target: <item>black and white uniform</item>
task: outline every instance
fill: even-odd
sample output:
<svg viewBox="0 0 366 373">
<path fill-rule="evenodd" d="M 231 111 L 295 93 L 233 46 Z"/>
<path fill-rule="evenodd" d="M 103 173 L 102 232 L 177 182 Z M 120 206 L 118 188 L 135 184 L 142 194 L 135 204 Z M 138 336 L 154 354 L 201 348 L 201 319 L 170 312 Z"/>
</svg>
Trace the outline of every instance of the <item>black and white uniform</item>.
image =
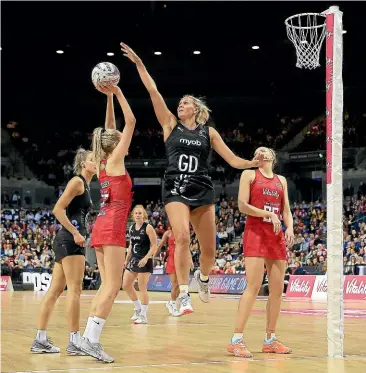
<svg viewBox="0 0 366 373">
<path fill-rule="evenodd" d="M 141 259 L 142 259 L 146 256 L 150 249 L 150 239 L 146 231 L 148 225 L 147 223 L 143 223 L 140 229 L 136 230 L 136 224 L 134 224 L 130 227 L 129 234 L 130 243 L 132 248 L 131 251 L 131 259 L 127 264 L 126 269 L 131 272 L 140 273 L 153 273 L 153 263 L 152 258 L 149 258 L 145 266 L 140 268 L 138 265 Z"/>
<path fill-rule="evenodd" d="M 209 127 L 202 125 L 198 125 L 194 130 L 190 130 L 179 122 L 172 131 L 165 143 L 166 152 L 168 160 L 168 165 L 164 176 L 163 199 L 164 203 L 175 202 L 180 202 L 190 206 L 191 209 L 201 206 L 215 204 L 215 192 L 211 178 L 208 176 L 209 164 L 209 158 L 211 147 L 209 132 Z"/>
<path fill-rule="evenodd" d="M 86 225 L 87 215 L 92 206 L 92 202 L 89 187 L 85 179 L 82 175 L 78 175 L 82 180 L 84 184 L 84 193 L 73 198 L 66 210 L 66 214 L 71 223 L 76 227 L 81 235 L 85 237 L 87 236 L 87 229 Z M 85 256 L 85 248 L 80 246 L 75 243 L 73 236 L 68 230 L 62 227 L 57 233 L 53 244 L 53 248 L 55 252 L 55 261 L 58 262 L 67 256 L 76 255 L 81 255 Z"/>
</svg>

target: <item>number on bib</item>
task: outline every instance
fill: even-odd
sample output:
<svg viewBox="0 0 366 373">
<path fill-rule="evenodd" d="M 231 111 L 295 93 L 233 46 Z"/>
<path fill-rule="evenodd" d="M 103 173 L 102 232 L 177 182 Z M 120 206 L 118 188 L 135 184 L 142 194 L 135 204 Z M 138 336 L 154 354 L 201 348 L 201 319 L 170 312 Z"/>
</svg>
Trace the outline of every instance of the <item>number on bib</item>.
<svg viewBox="0 0 366 373">
<path fill-rule="evenodd" d="M 185 154 L 181 154 L 179 158 L 178 165 L 179 171 L 182 172 L 186 172 L 193 173 L 197 171 L 198 167 L 198 158 L 194 156 L 190 155 L 189 156 Z"/>
<path fill-rule="evenodd" d="M 266 211 L 272 212 L 276 214 L 279 212 L 279 208 L 268 205 L 265 205 L 264 208 L 265 212 Z M 271 218 L 267 217 L 264 217 L 263 220 L 264 222 L 268 222 L 270 223 L 272 222 Z"/>
</svg>

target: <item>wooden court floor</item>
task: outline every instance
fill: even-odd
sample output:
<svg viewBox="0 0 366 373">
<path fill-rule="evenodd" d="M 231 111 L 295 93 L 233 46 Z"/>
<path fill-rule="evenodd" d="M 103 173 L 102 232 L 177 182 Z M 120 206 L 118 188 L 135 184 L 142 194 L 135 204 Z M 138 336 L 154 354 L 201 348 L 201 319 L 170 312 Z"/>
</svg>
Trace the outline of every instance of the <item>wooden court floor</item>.
<svg viewBox="0 0 366 373">
<path fill-rule="evenodd" d="M 197 295 L 193 295 L 194 314 L 178 318 L 168 316 L 164 303 L 168 295 L 163 293 L 151 293 L 151 304 L 148 311 L 149 325 L 133 325 L 130 321 L 133 306 L 121 291 L 107 323 L 101 341 L 107 353 L 115 358 L 115 364 L 104 364 L 88 357 L 69 357 L 64 353 L 68 340 L 65 315 L 65 296 L 59 299 L 49 327 L 49 334 L 57 346 L 62 348 L 61 354 L 35 355 L 29 352 L 31 343 L 35 336 L 35 320 L 42 293 L 24 292 L 2 293 L 1 310 L 2 329 L 1 334 L 1 372 L 72 372 L 89 373 L 93 372 L 108 373 L 136 372 L 141 373 L 172 373 L 179 372 L 202 373 L 206 372 L 265 373 L 366 373 L 366 302 L 346 303 L 345 334 L 345 352 L 348 356 L 342 360 L 327 359 L 326 317 L 326 304 L 307 301 L 284 301 L 278 329 L 279 338 L 294 349 L 294 354 L 285 356 L 264 354 L 260 352 L 264 333 L 265 300 L 257 300 L 246 334 L 247 341 L 254 355 L 253 359 L 246 360 L 230 356 L 226 351 L 226 345 L 231 335 L 238 299 L 234 296 L 215 296 L 210 304 L 204 304 L 199 301 Z M 82 298 L 81 315 L 81 326 L 83 330 L 94 292 L 85 292 Z"/>
</svg>

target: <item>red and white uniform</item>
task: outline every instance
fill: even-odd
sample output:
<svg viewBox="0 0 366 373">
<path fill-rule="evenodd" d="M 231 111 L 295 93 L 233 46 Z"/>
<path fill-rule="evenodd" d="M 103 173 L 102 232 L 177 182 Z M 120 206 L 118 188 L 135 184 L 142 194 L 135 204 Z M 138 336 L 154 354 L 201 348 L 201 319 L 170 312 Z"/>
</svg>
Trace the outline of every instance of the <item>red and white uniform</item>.
<svg viewBox="0 0 366 373">
<path fill-rule="evenodd" d="M 132 181 L 127 171 L 125 175 L 119 176 L 108 176 L 105 170 L 106 164 L 106 160 L 101 161 L 99 177 L 100 184 L 101 202 L 100 210 L 92 231 L 91 246 L 96 247 L 107 245 L 126 247 L 126 236 L 127 222 L 131 207 L 132 201 Z"/>
<path fill-rule="evenodd" d="M 248 216 L 246 222 L 243 240 L 243 249 L 245 257 L 262 257 L 274 260 L 286 260 L 286 248 L 283 230 L 277 235 L 273 232 L 273 226 L 272 221 L 268 218 Z M 255 172 L 255 178 L 251 184 L 250 193 L 249 204 L 260 209 L 273 212 L 281 219 L 281 213 L 283 209 L 284 195 L 283 186 L 278 176 L 275 173 L 273 178 L 267 178 L 257 169 Z"/>
<path fill-rule="evenodd" d="M 175 240 L 173 232 L 171 230 L 171 232 L 168 239 L 168 248 L 167 252 L 168 256 L 166 268 L 166 273 L 169 274 L 174 274 L 176 273 L 174 261 L 175 245 Z"/>
</svg>

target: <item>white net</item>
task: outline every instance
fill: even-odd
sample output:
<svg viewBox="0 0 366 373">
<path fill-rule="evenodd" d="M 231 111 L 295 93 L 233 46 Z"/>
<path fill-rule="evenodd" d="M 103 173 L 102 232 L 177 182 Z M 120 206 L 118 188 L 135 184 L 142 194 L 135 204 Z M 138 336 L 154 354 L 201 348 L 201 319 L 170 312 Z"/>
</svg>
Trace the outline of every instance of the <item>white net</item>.
<svg viewBox="0 0 366 373">
<path fill-rule="evenodd" d="M 296 49 L 297 59 L 296 66 L 299 68 L 314 69 L 320 66 L 319 61 L 320 50 L 326 34 L 325 19 L 324 15 L 316 13 L 303 13 L 287 18 L 285 22 L 287 31 L 287 36 L 293 43 Z"/>
</svg>

